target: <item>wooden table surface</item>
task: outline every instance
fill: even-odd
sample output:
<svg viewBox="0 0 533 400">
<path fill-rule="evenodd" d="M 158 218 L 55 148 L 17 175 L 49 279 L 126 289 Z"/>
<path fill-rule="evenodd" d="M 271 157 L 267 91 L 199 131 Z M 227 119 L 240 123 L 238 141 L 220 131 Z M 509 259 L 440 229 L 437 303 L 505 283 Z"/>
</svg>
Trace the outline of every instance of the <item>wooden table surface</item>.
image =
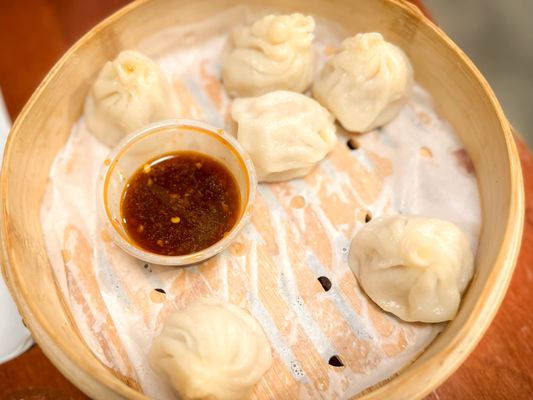
<svg viewBox="0 0 533 400">
<path fill-rule="evenodd" d="M 442 385 L 429 395 L 427 399 L 533 399 L 533 310 L 531 293 L 533 282 L 533 158 L 525 145 L 517 140 L 523 167 L 526 191 L 526 210 L 524 238 L 518 264 L 507 295 L 494 321 L 477 347 L 464 364 Z M 0 0 L 0 84 L 10 116 L 14 119 L 46 73 L 66 50 L 85 32 L 102 19 L 128 2 L 124 0 Z M 88 399 L 85 395 L 68 382 L 46 358 L 38 346 L 34 347 L 14 360 L 0 366 L 0 399 Z"/>
</svg>

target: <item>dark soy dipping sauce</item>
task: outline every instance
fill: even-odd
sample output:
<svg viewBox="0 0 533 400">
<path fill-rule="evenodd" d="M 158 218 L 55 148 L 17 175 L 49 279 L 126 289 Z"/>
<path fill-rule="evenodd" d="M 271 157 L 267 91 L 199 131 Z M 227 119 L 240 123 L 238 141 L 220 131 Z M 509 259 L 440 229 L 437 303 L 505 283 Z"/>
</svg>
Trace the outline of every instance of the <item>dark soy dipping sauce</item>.
<svg viewBox="0 0 533 400">
<path fill-rule="evenodd" d="M 136 244 L 143 249 L 161 255 L 176 256 L 189 254 L 203 250 L 221 240 L 234 226 L 239 216 L 240 206 L 240 196 L 237 184 L 231 172 L 221 163 L 206 155 L 190 151 L 163 154 L 147 162 L 132 175 L 124 190 L 121 205 L 122 219 L 127 233 Z"/>
</svg>

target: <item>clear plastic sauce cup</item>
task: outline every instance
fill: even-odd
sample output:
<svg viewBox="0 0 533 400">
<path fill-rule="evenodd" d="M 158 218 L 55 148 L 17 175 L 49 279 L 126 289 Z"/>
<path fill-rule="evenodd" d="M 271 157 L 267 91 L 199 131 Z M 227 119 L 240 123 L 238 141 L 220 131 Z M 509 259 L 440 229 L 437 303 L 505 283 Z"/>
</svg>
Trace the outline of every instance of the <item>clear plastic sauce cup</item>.
<svg viewBox="0 0 533 400">
<path fill-rule="evenodd" d="M 214 256 L 225 249 L 232 243 L 249 219 L 257 185 L 256 175 L 251 159 L 242 149 L 237 140 L 223 131 L 204 122 L 184 119 L 173 119 L 154 123 L 126 137 L 114 148 L 106 159 L 100 175 L 98 197 L 99 216 L 114 242 L 125 251 L 136 258 L 153 264 L 181 266 L 200 262 Z M 145 250 L 130 238 L 122 222 L 121 203 L 125 187 L 132 175 L 147 162 L 164 154 L 180 152 L 181 151 L 194 151 L 208 155 L 224 165 L 233 174 L 239 190 L 240 198 L 240 208 L 237 220 L 227 235 L 214 244 L 198 252 L 177 256 L 162 255 Z"/>
</svg>

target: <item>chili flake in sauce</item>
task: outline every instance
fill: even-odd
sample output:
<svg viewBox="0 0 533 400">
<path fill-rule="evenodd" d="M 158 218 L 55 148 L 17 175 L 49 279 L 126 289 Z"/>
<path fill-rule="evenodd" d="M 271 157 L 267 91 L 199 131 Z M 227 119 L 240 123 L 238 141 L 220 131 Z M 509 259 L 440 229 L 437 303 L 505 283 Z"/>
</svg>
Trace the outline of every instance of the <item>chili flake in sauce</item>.
<svg viewBox="0 0 533 400">
<path fill-rule="evenodd" d="M 127 233 L 136 244 L 145 250 L 162 255 L 175 256 L 189 254 L 203 250 L 221 240 L 233 227 L 238 219 L 240 208 L 240 197 L 237 184 L 232 174 L 223 164 L 204 154 L 190 151 L 165 154 L 147 162 L 135 172 L 128 182 L 123 193 L 121 205 L 122 220 Z"/>
</svg>

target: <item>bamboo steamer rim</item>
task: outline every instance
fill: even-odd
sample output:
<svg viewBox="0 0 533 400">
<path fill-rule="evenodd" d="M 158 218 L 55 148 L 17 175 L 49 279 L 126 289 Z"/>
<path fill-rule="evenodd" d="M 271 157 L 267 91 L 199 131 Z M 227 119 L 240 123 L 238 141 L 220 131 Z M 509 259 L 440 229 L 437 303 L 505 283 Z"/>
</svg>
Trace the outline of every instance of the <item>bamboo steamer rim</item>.
<svg viewBox="0 0 533 400">
<path fill-rule="evenodd" d="M 511 128 L 495 95 L 485 79 L 465 53 L 438 27 L 421 13 L 417 7 L 405 0 L 379 0 L 401 10 L 410 17 L 425 25 L 450 49 L 457 55 L 460 61 L 484 89 L 488 99 L 502 128 L 510 166 L 510 185 L 512 194 L 503 242 L 498 252 L 494 265 L 470 315 L 451 341 L 430 359 L 424 363 L 406 370 L 385 384 L 358 397 L 362 399 L 378 399 L 387 398 L 406 399 L 421 398 L 445 381 L 462 363 L 479 342 L 492 321 L 505 295 L 511 279 L 519 253 L 523 229 L 525 203 L 523 181 L 518 153 Z M 37 98 L 41 95 L 49 81 L 58 74 L 61 68 L 82 45 L 103 30 L 135 9 L 153 0 L 138 0 L 122 8 L 102 21 L 79 39 L 57 62 L 36 89 L 13 124 L 6 143 L 0 180 L 0 195 L 3 217 L 0 222 L 0 231 L 4 239 L 1 242 L 2 274 L 24 320 L 37 320 L 37 324 L 28 326 L 39 346 L 44 342 L 39 333 L 53 340 L 54 348 L 42 347 L 43 351 L 60 371 L 71 380 L 75 382 L 76 375 L 64 366 L 56 355 L 58 351 L 65 356 L 89 377 L 99 376 L 93 365 L 87 365 L 76 350 L 62 344 L 55 330 L 38 307 L 30 306 L 26 299 L 30 298 L 29 291 L 21 277 L 9 249 L 8 236 L 9 227 L 7 211 L 8 207 L 7 166 L 13 163 L 12 142 L 20 124 L 25 120 Z M 147 397 L 111 375 L 99 377 L 98 381 L 119 395 L 137 399 L 147 399 Z"/>
</svg>

